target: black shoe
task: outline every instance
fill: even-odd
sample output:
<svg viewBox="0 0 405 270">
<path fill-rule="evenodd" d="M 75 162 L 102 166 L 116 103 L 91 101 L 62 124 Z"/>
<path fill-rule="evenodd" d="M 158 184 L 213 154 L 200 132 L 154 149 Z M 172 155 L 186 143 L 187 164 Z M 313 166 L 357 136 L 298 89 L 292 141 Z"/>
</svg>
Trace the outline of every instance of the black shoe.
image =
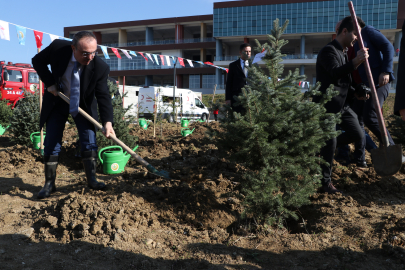
<svg viewBox="0 0 405 270">
<path fill-rule="evenodd" d="M 321 192 L 324 193 L 333 194 L 337 193 L 341 193 L 343 192 L 339 190 L 334 187 L 332 183 L 327 184 L 329 185 L 323 185 L 321 188 Z"/>
<path fill-rule="evenodd" d="M 366 161 L 360 161 L 362 162 L 358 162 L 357 161 L 356 166 L 362 168 L 367 168 L 368 167 Z"/>
<path fill-rule="evenodd" d="M 98 182 L 96 179 L 96 171 L 97 161 L 96 156 L 97 158 L 97 152 L 95 151 L 86 151 L 82 153 L 82 160 L 84 167 L 88 185 L 91 189 L 97 190 L 101 190 L 105 188 L 107 186 L 102 182 Z"/>
<path fill-rule="evenodd" d="M 45 169 L 44 167 L 45 179 L 45 184 L 44 186 L 38 194 L 36 198 L 41 199 L 46 198 L 50 196 L 50 194 L 56 191 L 55 181 L 56 177 L 56 171 L 58 164 L 58 160 L 59 156 L 55 155 L 57 156 L 44 156 L 44 161 Z"/>
</svg>

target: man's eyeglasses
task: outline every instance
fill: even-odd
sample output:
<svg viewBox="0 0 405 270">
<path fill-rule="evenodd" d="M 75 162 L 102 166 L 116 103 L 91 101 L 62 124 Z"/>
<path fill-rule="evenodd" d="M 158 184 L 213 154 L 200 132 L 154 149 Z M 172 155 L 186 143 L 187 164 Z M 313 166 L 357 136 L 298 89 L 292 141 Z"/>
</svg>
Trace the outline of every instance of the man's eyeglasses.
<svg viewBox="0 0 405 270">
<path fill-rule="evenodd" d="M 84 57 L 88 57 L 87 58 L 91 56 L 95 56 L 99 53 L 96 51 L 92 52 L 82 52 L 82 56 Z"/>
</svg>

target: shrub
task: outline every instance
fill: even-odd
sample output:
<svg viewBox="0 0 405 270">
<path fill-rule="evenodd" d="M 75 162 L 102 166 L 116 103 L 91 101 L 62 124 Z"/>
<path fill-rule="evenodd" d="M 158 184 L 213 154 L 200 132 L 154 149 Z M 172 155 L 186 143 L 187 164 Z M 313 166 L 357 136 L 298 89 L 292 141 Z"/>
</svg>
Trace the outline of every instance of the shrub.
<svg viewBox="0 0 405 270">
<path fill-rule="evenodd" d="M 4 128 L 8 126 L 10 123 L 10 119 L 13 113 L 13 111 L 11 108 L 11 104 L 9 107 L 7 104 L 7 100 L 0 100 L 0 123 Z"/>
</svg>

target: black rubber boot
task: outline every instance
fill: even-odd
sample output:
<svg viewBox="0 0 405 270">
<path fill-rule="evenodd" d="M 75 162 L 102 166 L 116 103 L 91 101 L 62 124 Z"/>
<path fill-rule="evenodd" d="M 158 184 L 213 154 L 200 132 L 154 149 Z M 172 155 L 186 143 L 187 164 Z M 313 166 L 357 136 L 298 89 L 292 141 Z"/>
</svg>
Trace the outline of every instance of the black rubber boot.
<svg viewBox="0 0 405 270">
<path fill-rule="evenodd" d="M 45 184 L 44 186 L 38 194 L 37 197 L 38 199 L 42 199 L 50 196 L 50 194 L 56 191 L 55 183 L 56 175 L 56 168 L 57 170 L 59 156 L 57 155 L 52 155 L 50 156 L 44 156 L 44 161 L 45 169 L 44 167 L 45 179 Z"/>
<path fill-rule="evenodd" d="M 105 188 L 106 186 L 105 184 L 96 180 L 97 152 L 95 151 L 84 151 L 86 152 L 82 152 L 82 160 L 88 183 L 88 185 L 91 189 L 100 190 Z"/>
</svg>

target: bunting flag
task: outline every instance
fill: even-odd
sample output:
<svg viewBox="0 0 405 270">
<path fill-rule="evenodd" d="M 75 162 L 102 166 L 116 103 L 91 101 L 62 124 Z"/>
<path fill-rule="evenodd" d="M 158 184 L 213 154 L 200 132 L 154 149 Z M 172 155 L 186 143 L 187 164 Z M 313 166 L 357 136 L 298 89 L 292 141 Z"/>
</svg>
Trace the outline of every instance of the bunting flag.
<svg viewBox="0 0 405 270">
<path fill-rule="evenodd" d="M 161 60 L 162 65 L 165 65 L 164 60 L 165 56 L 164 58 L 164 55 L 159 55 Z"/>
<path fill-rule="evenodd" d="M 252 62 L 252 64 L 256 64 L 254 63 L 261 61 L 263 57 L 264 57 L 267 52 L 267 50 L 265 51 L 260 52 L 262 53 L 257 53 L 254 58 Z"/>
<path fill-rule="evenodd" d="M 202 65 L 204 65 L 204 63 L 200 61 L 193 61 Z"/>
<path fill-rule="evenodd" d="M 117 49 L 115 48 L 111 48 L 111 49 L 114 53 L 119 59 L 122 59 Z"/>
<path fill-rule="evenodd" d="M 107 51 L 107 47 L 105 46 L 100 45 L 100 47 L 104 55 L 105 59 L 110 59 L 110 58 Z"/>
<path fill-rule="evenodd" d="M 127 50 L 121 49 L 121 50 L 124 54 L 124 56 L 125 54 L 127 58 L 131 59 L 133 58 L 129 55 Z"/>
<path fill-rule="evenodd" d="M 39 49 L 41 48 L 43 44 L 42 45 L 43 32 L 38 31 L 34 30 L 33 29 L 34 33 L 37 46 L 38 50 Z"/>
<path fill-rule="evenodd" d="M 157 65 L 159 65 L 159 62 L 156 54 L 153 54 L 153 56 L 155 60 Z"/>
<path fill-rule="evenodd" d="M 133 51 L 129 51 L 129 55 L 130 54 L 134 56 L 137 57 L 137 54 Z"/>
<path fill-rule="evenodd" d="M 179 64 L 184 67 L 185 67 L 185 66 L 183 58 L 179 57 L 178 58 Z"/>
<path fill-rule="evenodd" d="M 188 63 L 191 67 L 194 67 L 192 61 L 188 59 L 186 59 Z"/>
<path fill-rule="evenodd" d="M 148 63 L 148 60 L 144 55 L 142 52 L 137 52 L 145 59 Z"/>
<path fill-rule="evenodd" d="M 206 61 L 208 62 L 204 62 L 204 64 L 209 65 L 213 65 L 213 63 Z"/>
<path fill-rule="evenodd" d="M 50 38 L 52 42 L 56 39 L 59 39 L 59 36 L 51 34 L 49 34 Z"/>
<path fill-rule="evenodd" d="M 168 66 L 171 66 L 170 60 L 169 56 L 165 56 L 166 60 Z"/>
<path fill-rule="evenodd" d="M 0 39 L 11 41 L 10 40 L 9 27 L 9 23 L 4 21 L 1 21 L 0 19 Z"/>
<path fill-rule="evenodd" d="M 16 25 L 17 36 L 19 41 L 20 46 L 21 45 L 25 45 L 26 29 L 25 27 L 18 26 Z"/>
<path fill-rule="evenodd" d="M 148 58 L 153 62 L 151 63 L 154 63 L 153 58 L 152 60 L 151 54 L 147 53 L 145 53 Z"/>
<path fill-rule="evenodd" d="M 63 37 L 60 37 L 60 39 L 68 41 L 72 41 L 72 39 Z"/>
</svg>

